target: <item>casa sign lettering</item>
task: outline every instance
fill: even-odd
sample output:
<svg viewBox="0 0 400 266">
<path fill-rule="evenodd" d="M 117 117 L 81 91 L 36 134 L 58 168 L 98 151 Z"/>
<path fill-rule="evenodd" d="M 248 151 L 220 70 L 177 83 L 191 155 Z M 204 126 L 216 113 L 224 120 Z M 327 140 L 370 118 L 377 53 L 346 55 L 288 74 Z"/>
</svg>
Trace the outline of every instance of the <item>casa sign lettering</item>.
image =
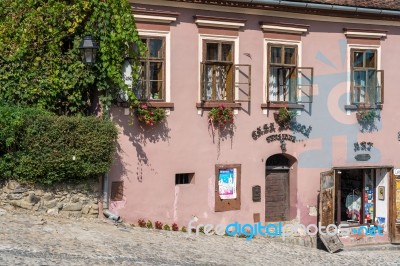
<svg viewBox="0 0 400 266">
<path fill-rule="evenodd" d="M 273 123 L 267 123 L 253 131 L 252 134 L 252 138 L 255 140 L 259 139 L 262 136 L 271 133 L 275 133 L 276 131 L 275 124 Z M 281 131 L 285 129 L 290 129 L 295 132 L 298 132 L 302 134 L 308 138 L 312 128 L 310 125 L 307 129 L 307 127 L 296 122 L 291 122 L 289 126 L 286 128 L 279 127 L 278 130 Z M 286 140 L 294 142 L 296 141 L 296 137 L 288 134 L 273 134 L 275 135 L 268 136 L 266 140 L 268 142 Z"/>
<path fill-rule="evenodd" d="M 294 143 L 296 141 L 296 137 L 288 134 L 275 134 L 267 137 L 266 139 L 268 143 L 275 141 L 279 141 L 284 140 L 290 141 Z"/>
</svg>

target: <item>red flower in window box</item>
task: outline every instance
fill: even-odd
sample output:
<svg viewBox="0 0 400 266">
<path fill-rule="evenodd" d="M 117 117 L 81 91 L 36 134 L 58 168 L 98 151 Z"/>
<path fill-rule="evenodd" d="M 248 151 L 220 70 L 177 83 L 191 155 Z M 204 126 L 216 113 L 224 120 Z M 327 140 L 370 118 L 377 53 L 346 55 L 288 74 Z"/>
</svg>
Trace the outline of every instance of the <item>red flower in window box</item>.
<svg viewBox="0 0 400 266">
<path fill-rule="evenodd" d="M 144 123 L 147 125 L 152 126 L 162 121 L 166 118 L 166 113 L 165 109 L 161 108 L 152 108 L 147 106 L 149 105 L 145 104 L 141 104 L 137 107 L 136 112 L 136 114 L 138 118 L 139 121 Z"/>
<path fill-rule="evenodd" d="M 212 108 L 208 114 L 209 124 L 214 127 L 218 128 L 223 129 L 229 125 L 230 125 L 234 123 L 234 119 L 233 110 L 232 108 L 228 108 L 221 104 L 218 108 Z"/>
</svg>

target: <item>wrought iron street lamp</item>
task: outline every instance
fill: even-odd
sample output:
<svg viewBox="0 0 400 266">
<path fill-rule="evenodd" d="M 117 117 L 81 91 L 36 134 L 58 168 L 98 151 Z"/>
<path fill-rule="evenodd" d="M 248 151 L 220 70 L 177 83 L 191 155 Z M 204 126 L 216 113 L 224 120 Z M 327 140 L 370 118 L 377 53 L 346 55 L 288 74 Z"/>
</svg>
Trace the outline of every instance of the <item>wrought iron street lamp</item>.
<svg viewBox="0 0 400 266">
<path fill-rule="evenodd" d="M 281 144 L 280 146 L 283 154 L 284 153 L 287 151 L 286 146 L 286 144 L 284 140 L 281 140 L 280 142 Z"/>
<path fill-rule="evenodd" d="M 96 61 L 97 51 L 99 47 L 96 41 L 91 35 L 88 35 L 84 37 L 79 46 L 79 50 L 80 49 L 83 62 L 87 65 L 91 65 L 95 63 Z"/>
</svg>

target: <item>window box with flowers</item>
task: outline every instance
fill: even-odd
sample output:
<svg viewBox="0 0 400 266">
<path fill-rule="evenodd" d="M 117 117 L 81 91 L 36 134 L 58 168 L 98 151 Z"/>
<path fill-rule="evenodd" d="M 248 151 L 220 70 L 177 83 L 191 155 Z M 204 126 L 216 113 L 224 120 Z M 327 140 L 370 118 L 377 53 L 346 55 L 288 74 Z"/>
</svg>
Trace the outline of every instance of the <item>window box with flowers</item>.
<svg viewBox="0 0 400 266">
<path fill-rule="evenodd" d="M 208 116 L 209 125 L 213 127 L 213 128 L 224 129 L 233 126 L 234 120 L 233 108 L 225 107 L 222 103 L 219 107 L 215 108 L 213 108 L 209 111 Z"/>
<path fill-rule="evenodd" d="M 296 116 L 296 112 L 294 111 L 290 111 L 285 107 L 281 107 L 278 112 L 274 113 L 274 118 L 276 122 L 280 127 L 284 128 L 288 128 L 290 123 Z"/>
<path fill-rule="evenodd" d="M 161 122 L 166 118 L 166 110 L 162 108 L 158 108 L 150 107 L 145 103 L 140 103 L 136 109 L 136 114 L 139 121 L 149 126 L 152 126 Z"/>
<path fill-rule="evenodd" d="M 358 110 L 356 114 L 357 121 L 361 124 L 364 123 L 373 123 L 375 120 L 375 118 L 380 118 L 378 113 L 373 109 L 369 109 L 371 110 Z"/>
</svg>

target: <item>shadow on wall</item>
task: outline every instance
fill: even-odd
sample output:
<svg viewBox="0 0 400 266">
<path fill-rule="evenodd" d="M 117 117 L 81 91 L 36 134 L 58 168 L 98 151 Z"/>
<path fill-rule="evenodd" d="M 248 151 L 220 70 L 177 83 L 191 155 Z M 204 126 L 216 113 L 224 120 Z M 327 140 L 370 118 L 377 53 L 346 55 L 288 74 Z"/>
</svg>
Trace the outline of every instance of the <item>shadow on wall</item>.
<svg viewBox="0 0 400 266">
<path fill-rule="evenodd" d="M 126 159 L 130 156 L 124 152 L 124 148 L 120 145 L 131 145 L 136 149 L 137 167 L 136 175 L 139 182 L 142 182 L 143 176 L 143 167 L 151 167 L 151 164 L 145 151 L 145 147 L 148 143 L 169 142 L 170 137 L 169 135 L 170 129 L 168 125 L 167 119 L 152 126 L 148 126 L 138 121 L 137 117 L 135 116 L 125 114 L 125 108 L 117 107 L 112 108 L 112 120 L 123 130 L 119 133 L 129 137 L 129 142 L 124 142 L 120 139 L 117 145 L 117 157 L 115 162 L 115 166 L 118 172 L 117 176 L 121 179 L 122 176 L 126 176 L 130 180 L 126 166 Z"/>
<path fill-rule="evenodd" d="M 222 127 L 216 126 L 209 122 L 208 129 L 209 133 L 212 138 L 213 143 L 217 142 L 217 160 L 220 156 L 221 152 L 221 142 L 223 142 L 229 139 L 230 141 L 230 147 L 232 150 L 233 144 L 234 131 L 236 130 L 236 126 L 234 123 L 230 123 L 225 126 Z"/>
</svg>

